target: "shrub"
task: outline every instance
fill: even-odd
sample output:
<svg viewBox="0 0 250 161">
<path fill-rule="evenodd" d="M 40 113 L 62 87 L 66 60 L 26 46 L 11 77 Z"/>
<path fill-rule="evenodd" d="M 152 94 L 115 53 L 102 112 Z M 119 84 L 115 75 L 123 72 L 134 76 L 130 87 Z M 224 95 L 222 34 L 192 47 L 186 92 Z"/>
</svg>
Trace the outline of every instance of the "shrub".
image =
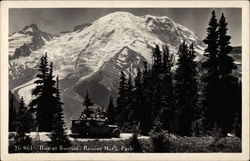
<svg viewBox="0 0 250 161">
<path fill-rule="evenodd" d="M 193 136 L 203 136 L 204 134 L 204 130 L 205 132 L 204 127 L 204 119 L 202 118 L 200 119 L 198 119 L 193 122 L 192 125 Z"/>
<path fill-rule="evenodd" d="M 219 139 L 215 144 L 215 149 L 216 147 L 215 151 L 220 152 L 241 152 L 241 140 L 237 137 L 226 137 Z"/>
<path fill-rule="evenodd" d="M 165 132 L 163 131 L 161 132 L 152 132 L 150 133 L 150 137 L 152 142 L 153 150 L 153 152 L 169 152 L 170 144 L 169 137 L 165 135 Z"/>
<path fill-rule="evenodd" d="M 130 145 L 133 150 L 131 151 L 136 152 L 142 152 L 142 148 L 138 138 L 138 134 L 137 133 L 133 133 L 133 134 L 129 141 L 129 147 Z"/>
</svg>

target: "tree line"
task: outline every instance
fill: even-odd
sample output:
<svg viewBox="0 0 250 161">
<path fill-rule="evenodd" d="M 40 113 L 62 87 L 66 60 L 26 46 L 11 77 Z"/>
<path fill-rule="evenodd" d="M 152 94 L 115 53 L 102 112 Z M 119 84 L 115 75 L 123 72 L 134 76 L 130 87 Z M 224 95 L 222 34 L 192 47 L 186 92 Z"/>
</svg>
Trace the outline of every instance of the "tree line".
<svg viewBox="0 0 250 161">
<path fill-rule="evenodd" d="M 132 132 L 138 125 L 141 134 L 148 135 L 151 130 L 155 128 L 160 128 L 169 132 L 184 136 L 197 135 L 195 136 L 217 134 L 224 136 L 233 131 L 237 136 L 241 136 L 241 81 L 232 74 L 237 67 L 233 59 L 229 54 L 233 48 L 230 45 L 230 37 L 227 33 L 227 23 L 223 13 L 218 23 L 217 21 L 214 10 L 207 29 L 207 36 L 204 41 L 206 45 L 205 54 L 205 59 L 200 62 L 194 60 L 196 56 L 193 44 L 189 44 L 185 42 L 181 43 L 177 52 L 178 58 L 175 70 L 174 65 L 173 53 L 170 53 L 168 46 L 163 46 L 160 48 L 157 44 L 153 51 L 153 61 L 151 66 L 146 61 L 142 70 L 138 67 L 136 76 L 133 81 L 130 74 L 126 77 L 125 72 L 121 70 L 118 95 L 115 108 L 113 105 L 109 105 L 108 111 L 111 111 L 108 116 L 113 119 L 112 123 L 116 123 L 121 127 L 123 131 Z M 113 104 L 112 100 L 109 101 Z"/>
</svg>

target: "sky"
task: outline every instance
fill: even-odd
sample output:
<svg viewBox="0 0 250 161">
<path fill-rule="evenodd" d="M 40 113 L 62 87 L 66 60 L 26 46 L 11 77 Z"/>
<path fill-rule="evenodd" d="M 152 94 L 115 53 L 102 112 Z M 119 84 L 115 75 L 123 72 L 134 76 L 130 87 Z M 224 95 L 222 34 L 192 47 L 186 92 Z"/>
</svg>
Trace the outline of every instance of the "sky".
<svg viewBox="0 0 250 161">
<path fill-rule="evenodd" d="M 63 31 L 72 31 L 75 26 L 80 25 L 86 23 L 90 23 L 96 20 L 101 17 L 113 12 L 118 11 L 124 11 L 129 12 L 137 16 L 149 15 L 160 16 L 167 16 L 176 22 L 190 29 L 203 39 L 206 37 L 206 30 L 211 14 L 212 8 L 18 8 L 9 10 L 9 34 L 22 30 L 24 26 L 32 24 L 37 24 L 40 30 L 50 33 L 55 34 L 59 33 Z M 231 42 L 232 46 L 237 46 L 241 45 L 242 21 L 240 8 L 218 8 L 214 9 L 218 20 L 223 12 L 228 23 L 228 34 L 232 37 Z"/>
</svg>

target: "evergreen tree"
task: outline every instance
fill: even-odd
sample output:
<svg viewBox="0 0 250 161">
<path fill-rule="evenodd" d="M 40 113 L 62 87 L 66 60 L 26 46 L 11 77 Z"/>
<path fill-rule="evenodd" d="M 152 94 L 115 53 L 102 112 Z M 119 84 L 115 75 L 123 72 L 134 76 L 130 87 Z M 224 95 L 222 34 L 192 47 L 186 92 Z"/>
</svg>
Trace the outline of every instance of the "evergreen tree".
<svg viewBox="0 0 250 161">
<path fill-rule="evenodd" d="M 212 129 L 215 122 L 221 130 L 222 128 L 222 134 L 224 135 L 232 130 L 232 126 L 234 118 L 235 111 L 241 111 L 241 102 L 239 97 L 241 96 L 238 91 L 241 91 L 241 86 L 239 86 L 238 79 L 232 75 L 232 70 L 237 68 L 233 58 L 228 55 L 231 52 L 232 48 L 229 44 L 230 44 L 230 39 L 231 37 L 227 35 L 227 23 L 223 14 L 220 19 L 219 24 L 217 24 L 215 17 L 215 11 L 212 12 L 212 17 L 209 24 L 208 33 L 208 37 L 203 41 L 207 44 L 207 48 L 205 51 L 208 58 L 203 64 L 207 72 L 204 78 L 205 83 L 206 81 L 205 94 L 207 99 L 206 102 L 206 106 L 207 110 L 206 114 L 208 129 Z M 221 117 L 223 114 L 223 118 Z"/>
<path fill-rule="evenodd" d="M 90 117 L 93 112 L 94 111 L 91 111 L 89 107 L 92 106 L 93 106 L 93 102 L 92 102 L 88 93 L 88 89 L 86 92 L 86 94 L 83 102 L 83 106 L 85 107 L 83 111 L 83 115 L 84 114 L 87 116 L 85 117 Z"/>
<path fill-rule="evenodd" d="M 133 117 L 134 121 L 138 122 L 142 122 L 143 112 L 144 109 L 143 104 L 143 96 L 142 79 L 142 74 L 140 69 L 138 66 L 137 73 L 137 74 L 134 80 L 135 84 L 134 96 L 134 100 L 132 106 L 132 108 L 134 112 L 133 114 L 135 115 Z"/>
<path fill-rule="evenodd" d="M 133 87 L 134 89 L 132 77 L 130 72 L 129 75 L 127 82 L 127 95 L 126 93 L 127 97 L 127 102 L 130 103 L 134 100 L 131 99 L 133 99 L 132 95 L 133 95 L 132 93 Z"/>
<path fill-rule="evenodd" d="M 107 111 L 107 115 L 109 123 L 110 124 L 115 124 L 115 108 L 113 102 L 113 98 L 114 97 L 110 96 L 109 103 Z"/>
<path fill-rule="evenodd" d="M 158 45 L 156 45 L 153 51 L 153 63 L 152 68 L 153 72 L 160 73 L 162 68 L 162 57 L 160 49 Z"/>
<path fill-rule="evenodd" d="M 222 77 L 228 75 L 232 73 L 232 70 L 237 68 L 236 64 L 235 64 L 233 59 L 232 57 L 228 55 L 232 50 L 232 47 L 228 44 L 230 44 L 230 41 L 231 37 L 227 35 L 227 23 L 223 13 L 219 21 L 219 26 L 218 30 L 219 36 L 218 44 L 219 48 L 218 60 L 219 72 Z"/>
<path fill-rule="evenodd" d="M 214 9 L 212 12 L 212 16 L 209 23 L 209 27 L 207 29 L 207 36 L 204 41 L 204 42 L 207 46 L 205 50 L 205 52 L 204 56 L 208 57 L 207 58 L 205 62 L 203 63 L 203 67 L 206 68 L 211 76 L 216 76 L 217 73 L 218 75 L 218 61 L 217 63 L 218 55 L 218 33 L 217 31 L 218 25 Z"/>
<path fill-rule="evenodd" d="M 236 64 L 234 63 L 234 59 L 228 54 L 231 52 L 232 48 L 230 45 L 230 41 L 231 37 L 227 34 L 227 23 L 223 13 L 222 13 L 221 17 L 219 21 L 219 29 L 218 27 L 219 38 L 218 42 L 219 50 L 218 58 L 219 74 L 218 83 L 216 95 L 219 99 L 217 104 L 218 108 L 217 112 L 218 114 L 218 125 L 222 130 L 222 132 L 224 136 L 229 132 L 230 132 L 234 129 L 233 124 L 234 124 L 234 120 L 237 120 L 237 117 L 241 119 L 241 87 L 238 78 L 232 75 L 232 71 L 237 68 Z M 223 115 L 223 120 L 220 116 Z"/>
<path fill-rule="evenodd" d="M 127 93 L 127 83 L 125 75 L 123 71 L 121 71 L 120 76 L 119 89 L 116 108 L 116 119 L 118 126 L 122 127 L 124 119 L 125 115 L 124 117 L 125 114 L 124 114 L 127 103 L 127 97 L 126 99 Z"/>
<path fill-rule="evenodd" d="M 156 46 L 153 50 L 153 61 L 152 68 L 149 75 L 150 77 L 150 85 L 148 90 L 149 90 L 152 96 L 150 101 L 152 106 L 152 114 L 153 120 L 154 120 L 158 119 L 159 115 L 164 107 L 163 92 L 162 87 L 163 83 L 163 79 L 164 75 L 162 72 L 162 53 L 158 45 L 156 45 Z"/>
<path fill-rule="evenodd" d="M 55 105 L 57 104 L 57 100 L 56 96 L 57 92 L 56 85 L 56 81 L 54 80 L 53 71 L 53 63 L 51 62 L 49 66 L 49 72 L 46 82 L 46 92 L 48 99 L 49 102 L 50 100 L 49 104 L 50 103 L 49 105 Z M 50 113 L 54 113 L 55 111 L 56 108 L 52 108 L 50 109 L 52 112 Z M 52 111 L 53 109 L 54 111 Z"/>
<path fill-rule="evenodd" d="M 212 11 L 212 16 L 209 23 L 209 27 L 207 29 L 207 36 L 204 41 L 204 42 L 207 46 L 205 50 L 204 57 L 205 55 L 206 59 L 203 63 L 202 65 L 205 70 L 202 79 L 204 83 L 203 83 L 205 87 L 203 92 L 206 96 L 206 100 L 203 101 L 204 107 L 206 110 L 205 119 L 206 117 L 206 128 L 209 129 L 213 128 L 213 126 L 216 120 L 220 117 L 217 113 L 217 103 L 218 99 L 215 95 L 218 85 L 218 78 L 219 74 L 218 67 L 218 54 L 219 50 L 218 43 L 218 37 L 219 37 L 217 29 L 218 29 L 218 25 L 217 20 L 215 15 L 215 11 Z"/>
<path fill-rule="evenodd" d="M 222 117 L 218 117 L 218 125 L 222 129 L 223 133 L 223 135 L 225 135 L 233 130 L 233 126 L 235 118 L 237 120 L 235 117 L 241 118 L 241 98 L 239 98 L 241 95 L 241 86 L 239 86 L 239 82 L 238 78 L 232 75 L 232 71 L 237 68 L 236 64 L 234 63 L 234 59 L 228 54 L 231 52 L 232 48 L 230 45 L 230 39 L 231 37 L 227 35 L 227 23 L 223 13 L 222 13 L 221 17 L 219 21 L 219 29 L 218 27 L 219 38 L 218 42 L 219 48 L 218 60 L 219 70 L 218 90 L 217 95 L 220 99 L 218 103 L 218 112 L 217 110 L 218 115 L 223 115 L 224 120 L 220 118 Z"/>
<path fill-rule="evenodd" d="M 173 56 L 174 55 L 170 54 L 168 46 L 163 46 L 163 81 L 161 87 L 162 85 L 162 107 L 163 107 L 161 115 L 161 121 L 163 124 L 163 129 L 166 130 L 172 131 L 172 126 L 175 115 L 174 114 L 174 102 L 173 85 L 172 70 L 174 59 L 173 61 Z"/>
<path fill-rule="evenodd" d="M 230 75 L 222 77 L 218 80 L 217 93 L 214 94 L 219 98 L 217 102 L 216 121 L 218 125 L 222 130 L 222 133 L 225 137 L 229 131 L 230 133 L 233 129 L 234 130 L 233 126 L 236 115 L 237 116 L 239 120 L 241 120 L 241 110 L 242 106 L 241 101 L 241 87 L 239 81 L 238 83 L 238 78 L 231 75 Z M 240 123 L 242 121 L 237 121 Z"/>
<path fill-rule="evenodd" d="M 185 42 L 184 42 L 180 45 L 179 52 L 178 51 L 179 58 L 177 64 L 178 66 L 176 70 L 175 81 L 176 79 L 175 88 L 175 96 L 177 101 L 176 104 L 178 113 L 177 122 L 178 122 L 177 129 L 177 133 L 180 135 L 190 135 L 191 133 L 191 126 L 194 118 L 193 113 L 194 115 L 194 110 L 196 106 L 197 96 L 197 78 L 196 63 L 194 60 L 195 56 L 193 47 L 192 43 L 189 48 Z"/>
<path fill-rule="evenodd" d="M 85 106 L 88 108 L 89 106 L 93 106 L 93 102 L 91 100 L 87 89 L 86 93 L 83 104 Z"/>
<path fill-rule="evenodd" d="M 148 89 L 149 87 L 149 70 L 148 63 L 147 62 L 143 62 L 144 67 L 143 70 L 142 79 L 142 83 L 144 90 Z"/>
<path fill-rule="evenodd" d="M 9 132 L 15 131 L 15 124 L 16 114 L 16 110 L 14 106 L 14 96 L 12 93 L 8 96 L 10 96 L 9 103 Z"/>
<path fill-rule="evenodd" d="M 45 91 L 46 105 L 44 111 L 45 117 L 43 117 L 48 119 L 46 121 L 50 123 L 50 124 L 46 126 L 48 126 L 48 130 L 51 131 L 53 130 L 53 126 L 52 121 L 53 123 L 53 117 L 57 110 L 57 100 L 56 93 L 57 95 L 56 81 L 54 80 L 53 69 L 53 63 L 51 62 L 49 66 L 49 72 L 47 77 L 45 89 L 44 91 Z"/>
<path fill-rule="evenodd" d="M 61 102 L 59 84 L 59 80 L 57 76 L 56 87 L 57 91 L 56 92 L 56 99 L 57 103 L 55 115 L 54 113 L 53 118 L 53 129 L 50 135 L 51 142 L 50 140 L 49 145 L 50 146 L 57 149 L 52 152 L 63 152 L 67 151 L 66 148 L 71 146 L 71 145 L 70 141 L 65 131 L 65 124 L 63 118 L 63 106 L 62 108 L 63 102 Z"/>
<path fill-rule="evenodd" d="M 15 145 L 19 151 L 20 152 L 28 152 L 29 150 L 29 148 L 28 148 L 31 144 L 31 138 L 25 134 L 29 132 L 30 132 L 30 126 L 31 120 L 27 112 L 27 108 L 24 103 L 23 97 L 22 96 L 20 103 L 20 105 L 17 112 L 16 123 L 15 121 L 16 129 L 16 135 L 14 139 L 15 141 Z"/>
<path fill-rule="evenodd" d="M 163 47 L 163 64 L 162 62 L 163 68 L 163 73 L 169 75 L 173 74 L 171 73 L 173 65 L 174 65 L 174 58 L 172 54 L 170 54 L 169 47 L 165 45 Z"/>
<path fill-rule="evenodd" d="M 56 110 L 56 99 L 55 95 L 56 93 L 55 82 L 53 79 L 53 64 L 51 63 L 49 67 L 48 63 L 47 52 L 45 55 L 41 57 L 39 65 L 39 70 L 38 68 L 39 73 L 36 75 L 37 79 L 34 83 L 37 84 L 35 88 L 35 89 L 32 90 L 32 95 L 36 96 L 36 98 L 31 101 L 30 106 L 33 111 L 36 111 L 36 123 L 39 131 L 46 131 L 48 132 L 52 131 L 52 124 L 53 116 Z"/>
<path fill-rule="evenodd" d="M 126 123 L 128 127 L 129 130 L 132 130 L 134 125 L 137 122 L 134 120 L 138 120 L 135 117 L 135 109 L 133 105 L 135 100 L 134 99 L 135 94 L 134 93 L 134 87 L 131 73 L 129 73 L 129 76 L 127 82 L 127 91 L 126 95 L 127 99 L 127 105 L 125 111 L 126 109 L 125 115 L 126 119 L 128 122 Z"/>
<path fill-rule="evenodd" d="M 141 94 L 142 90 L 141 92 L 142 88 L 142 74 L 140 69 L 138 66 L 137 70 L 137 74 L 134 80 L 135 84 L 136 91 L 137 89 L 139 92 L 139 89 Z"/>
<path fill-rule="evenodd" d="M 150 130 L 152 129 L 153 122 L 152 111 L 152 102 L 151 100 L 152 98 L 148 96 L 152 96 L 151 89 L 151 77 L 150 75 L 151 69 L 149 69 L 148 64 L 147 62 L 144 62 L 144 67 L 142 75 L 142 93 L 141 98 L 142 102 L 141 105 L 140 117 L 138 118 L 141 118 L 140 123 L 140 128 L 141 134 L 146 135 L 148 135 Z"/>
</svg>

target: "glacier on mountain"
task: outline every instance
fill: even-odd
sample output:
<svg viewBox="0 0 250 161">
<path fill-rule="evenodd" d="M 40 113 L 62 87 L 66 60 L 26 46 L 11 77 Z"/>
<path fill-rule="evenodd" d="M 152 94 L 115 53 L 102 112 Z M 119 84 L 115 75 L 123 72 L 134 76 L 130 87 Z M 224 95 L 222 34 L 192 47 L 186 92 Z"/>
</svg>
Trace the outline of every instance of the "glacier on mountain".
<svg viewBox="0 0 250 161">
<path fill-rule="evenodd" d="M 34 84 L 26 83 L 35 78 L 36 69 L 40 58 L 43 54 L 47 52 L 49 60 L 53 62 L 54 68 L 54 73 L 60 77 L 62 85 L 62 92 L 67 91 L 63 94 L 65 102 L 65 106 L 69 106 L 68 108 L 75 108 L 70 106 L 68 102 L 71 96 L 82 95 L 84 90 L 93 86 L 100 89 L 99 94 L 103 93 L 113 95 L 117 90 L 120 70 L 124 70 L 126 75 L 130 73 L 134 78 L 138 67 L 142 67 L 143 61 L 152 62 L 152 50 L 156 44 L 161 45 L 165 44 L 169 46 L 171 52 L 177 57 L 176 53 L 179 45 L 183 40 L 189 43 L 193 43 L 197 54 L 197 61 L 201 59 L 204 46 L 201 39 L 197 35 L 187 28 L 181 25 L 176 23 L 171 19 L 166 16 L 158 17 L 149 15 L 143 16 L 136 16 L 127 12 L 115 12 L 100 18 L 92 23 L 70 32 L 63 33 L 50 39 L 42 36 L 46 41 L 40 48 L 33 50 L 29 56 L 22 56 L 9 61 L 9 76 L 13 92 L 24 97 L 27 104 L 31 98 L 29 94 Z M 32 37 L 28 34 L 22 34 L 33 32 L 27 27 L 25 31 L 11 35 L 9 39 L 9 55 L 12 56 L 14 50 L 24 43 L 30 43 Z M 98 98 L 96 102 L 104 105 L 109 97 L 109 95 L 104 98 Z M 98 89 L 94 92 L 98 95 Z M 70 115 L 75 115 L 71 113 Z"/>
<path fill-rule="evenodd" d="M 8 42 L 9 40 L 9 56 L 12 56 L 14 53 L 16 49 L 17 48 L 18 48 L 24 44 L 27 44 L 32 42 L 32 36 L 19 33 L 15 33 L 10 36 Z"/>
</svg>

